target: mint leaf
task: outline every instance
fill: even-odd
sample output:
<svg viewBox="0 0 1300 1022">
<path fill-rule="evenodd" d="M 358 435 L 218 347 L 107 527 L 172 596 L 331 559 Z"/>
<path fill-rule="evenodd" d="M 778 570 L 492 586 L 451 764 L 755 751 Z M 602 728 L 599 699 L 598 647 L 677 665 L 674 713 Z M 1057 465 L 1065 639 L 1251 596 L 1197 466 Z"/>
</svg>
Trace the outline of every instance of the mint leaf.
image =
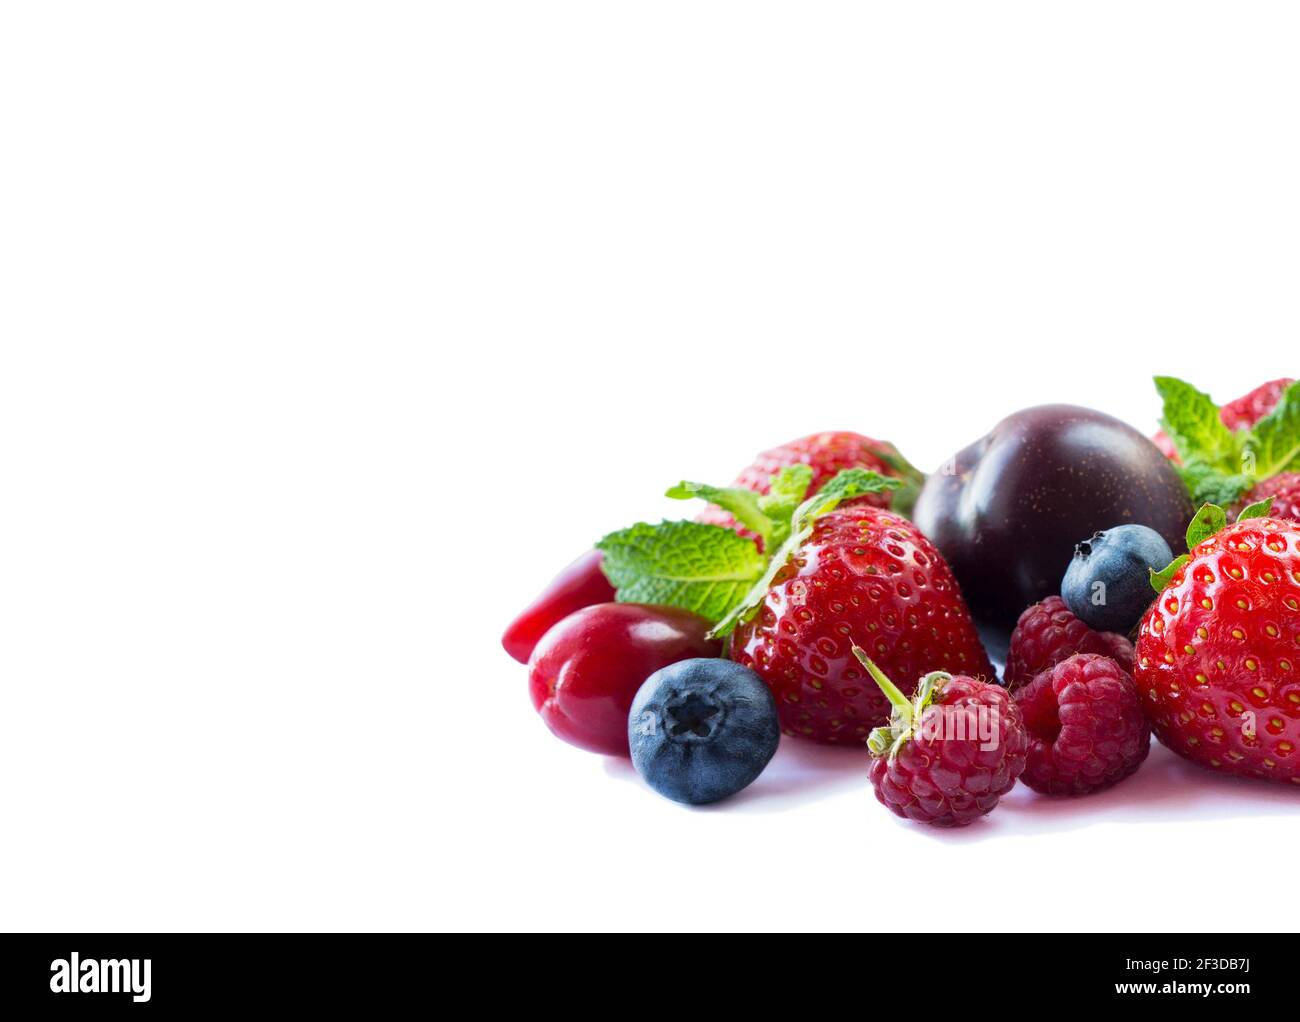
<svg viewBox="0 0 1300 1022">
<path fill-rule="evenodd" d="M 806 465 L 800 464 L 786 467 L 772 477 L 768 494 L 758 498 L 759 506 L 772 522 L 772 536 L 764 543 L 764 549 L 769 551 L 780 546 L 788 536 L 794 513 L 804 498 L 813 477 L 812 469 Z"/>
<path fill-rule="evenodd" d="M 823 486 L 818 492 L 803 502 L 794 513 L 789 536 L 772 556 L 767 568 L 742 600 L 725 615 L 710 632 L 711 637 L 728 636 L 740 622 L 750 616 L 762 603 L 776 576 L 806 539 L 811 535 L 816 519 L 834 509 L 841 501 L 866 494 L 898 490 L 903 484 L 900 480 L 886 477 L 863 469 L 847 469 L 840 472 Z"/>
<path fill-rule="evenodd" d="M 815 494 L 802 503 L 794 514 L 792 527 L 797 533 L 806 525 L 810 527 L 813 520 L 834 509 L 841 501 L 868 494 L 899 490 L 905 485 L 899 479 L 881 476 L 877 473 L 862 469 L 846 469 L 840 471 Z"/>
<path fill-rule="evenodd" d="M 1246 439 L 1244 456 L 1246 469 L 1257 479 L 1265 479 L 1280 473 L 1300 469 L 1300 381 L 1290 385 L 1283 393 L 1273 411 L 1254 426 Z"/>
<path fill-rule="evenodd" d="M 1190 561 L 1190 556 L 1185 554 L 1176 558 L 1173 562 L 1160 572 L 1157 572 L 1153 569 L 1149 569 L 1150 584 L 1156 593 L 1162 593 L 1179 569 L 1180 569 Z"/>
<path fill-rule="evenodd" d="M 1199 509 L 1189 526 L 1186 535 L 1186 541 L 1189 552 L 1194 550 L 1200 543 L 1221 531 L 1227 524 L 1227 515 L 1223 508 L 1213 504 L 1205 504 Z"/>
<path fill-rule="evenodd" d="M 1236 436 L 1222 424 L 1219 407 L 1206 395 L 1185 382 L 1172 377 L 1155 377 L 1155 385 L 1163 401 L 1161 426 L 1171 440 L 1184 463 L 1200 462 L 1211 468 L 1233 473 L 1240 470 L 1241 437 Z"/>
<path fill-rule="evenodd" d="M 1252 504 L 1243 509 L 1237 517 L 1237 521 L 1241 521 L 1256 518 L 1268 517 L 1271 511 L 1274 498 L 1269 497 L 1264 500 Z"/>
<path fill-rule="evenodd" d="M 657 525 L 641 523 L 603 537 L 595 546 L 604 553 L 602 569 L 616 590 L 618 602 L 637 602 L 685 608 L 716 622 L 743 599 L 763 573 L 766 560 L 752 541 L 725 527 L 690 521 L 665 521 Z"/>
<path fill-rule="evenodd" d="M 889 443 L 882 443 L 873 451 L 884 463 L 894 470 L 904 485 L 895 491 L 891 500 L 891 508 L 908 517 L 912 514 L 916 500 L 926 480 L 926 475 L 904 458 L 894 445 Z"/>
<path fill-rule="evenodd" d="M 813 477 L 813 471 L 809 465 L 797 464 L 782 469 L 771 478 L 769 492 L 763 499 L 778 502 L 794 501 L 795 506 L 805 498 Z"/>
<path fill-rule="evenodd" d="M 765 549 L 769 547 L 772 541 L 773 521 L 760 507 L 760 496 L 751 490 L 740 488 L 718 488 L 698 483 L 683 481 L 667 490 L 665 496 L 674 499 L 703 499 L 729 512 L 742 524 L 758 535 L 763 541 Z"/>
<path fill-rule="evenodd" d="M 1198 459 L 1194 459 L 1176 468 L 1195 504 L 1213 503 L 1222 506 L 1235 503 L 1237 499 L 1254 485 L 1254 480 L 1251 476 L 1240 473 L 1228 473 L 1208 465 Z"/>
</svg>

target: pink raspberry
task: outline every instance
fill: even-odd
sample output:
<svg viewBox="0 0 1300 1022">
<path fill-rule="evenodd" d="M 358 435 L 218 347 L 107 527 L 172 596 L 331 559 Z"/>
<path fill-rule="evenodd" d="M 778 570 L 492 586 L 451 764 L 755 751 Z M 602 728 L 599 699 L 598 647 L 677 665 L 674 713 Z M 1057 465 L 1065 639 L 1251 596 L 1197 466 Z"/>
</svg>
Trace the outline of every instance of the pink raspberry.
<svg viewBox="0 0 1300 1022">
<path fill-rule="evenodd" d="M 1074 655 L 1041 674 L 1013 695 L 1029 735 L 1028 761 L 1021 779 L 1034 790 L 1051 795 L 1078 795 L 1100 790 L 1134 773 L 1149 753 L 1150 732 L 1133 678 L 1108 657 L 1089 654 Z"/>
<path fill-rule="evenodd" d="M 934 671 L 923 678 L 909 700 L 857 646 L 853 653 L 867 669 L 892 706 L 891 724 L 874 730 L 867 744 L 873 757 L 868 773 L 879 801 L 900 817 L 939 826 L 956 827 L 968 825 L 992 810 L 1024 770 L 1028 741 L 1017 706 L 1002 687 L 966 676 Z"/>
<path fill-rule="evenodd" d="M 1007 689 L 1012 691 L 1030 683 L 1037 675 L 1076 654 L 1083 653 L 1100 655 L 1114 659 L 1122 669 L 1131 674 L 1134 666 L 1134 647 L 1123 635 L 1094 631 L 1070 611 L 1060 596 L 1051 596 L 1025 610 L 1012 633 L 1004 678 Z"/>
</svg>

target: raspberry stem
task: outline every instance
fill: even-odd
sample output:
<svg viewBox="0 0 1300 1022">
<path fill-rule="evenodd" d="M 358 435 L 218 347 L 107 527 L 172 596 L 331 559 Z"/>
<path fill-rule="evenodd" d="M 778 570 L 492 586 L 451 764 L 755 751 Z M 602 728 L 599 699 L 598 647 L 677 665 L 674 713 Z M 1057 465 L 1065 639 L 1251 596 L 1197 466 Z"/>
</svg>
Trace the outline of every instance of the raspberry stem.
<svg viewBox="0 0 1300 1022">
<path fill-rule="evenodd" d="M 853 654 L 866 669 L 888 699 L 896 714 L 904 725 L 910 725 L 913 718 L 913 706 L 911 701 L 883 672 L 870 658 L 865 650 L 855 644 L 851 647 Z"/>
</svg>

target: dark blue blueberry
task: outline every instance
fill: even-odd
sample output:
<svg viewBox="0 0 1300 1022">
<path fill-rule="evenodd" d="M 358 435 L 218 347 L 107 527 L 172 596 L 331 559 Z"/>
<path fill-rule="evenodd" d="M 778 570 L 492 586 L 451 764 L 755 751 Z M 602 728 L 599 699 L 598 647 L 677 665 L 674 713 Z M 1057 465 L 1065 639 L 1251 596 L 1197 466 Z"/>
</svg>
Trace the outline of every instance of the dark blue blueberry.
<svg viewBox="0 0 1300 1022">
<path fill-rule="evenodd" d="M 1091 539 L 1078 544 L 1062 583 L 1061 596 L 1069 609 L 1094 630 L 1127 634 L 1156 597 L 1149 580 L 1149 569 L 1162 570 L 1174 559 L 1170 548 L 1160 534 L 1143 525 L 1122 525 L 1096 533 Z"/>
<path fill-rule="evenodd" d="M 775 753 L 780 736 L 776 705 L 770 691 L 756 673 L 727 659 L 697 658 L 674 663 L 653 673 L 640 688 L 629 713 L 629 739 L 634 767 L 651 787 L 669 799 L 690 804 L 712 803 L 740 791 L 757 778 Z"/>
</svg>

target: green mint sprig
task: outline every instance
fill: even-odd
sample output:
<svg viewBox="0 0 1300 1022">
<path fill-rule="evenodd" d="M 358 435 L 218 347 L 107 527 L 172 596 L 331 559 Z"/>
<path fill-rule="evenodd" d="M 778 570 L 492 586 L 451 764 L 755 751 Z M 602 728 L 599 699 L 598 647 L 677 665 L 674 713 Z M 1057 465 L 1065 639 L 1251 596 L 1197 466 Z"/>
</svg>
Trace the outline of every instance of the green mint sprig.
<svg viewBox="0 0 1300 1022">
<path fill-rule="evenodd" d="M 603 552 L 602 569 L 617 592 L 618 601 L 675 606 L 692 611 L 710 620 L 717 620 L 748 592 L 767 564 L 753 541 L 724 527 L 691 521 L 665 521 L 655 525 L 641 523 L 606 536 L 595 545 Z"/>
<path fill-rule="evenodd" d="M 1179 472 L 1194 502 L 1229 506 L 1259 481 L 1286 471 L 1300 471 L 1300 381 L 1287 387 L 1274 410 L 1251 429 L 1232 431 L 1221 422 L 1219 407 L 1207 395 L 1181 380 L 1171 377 L 1155 377 L 1155 384 L 1163 403 L 1161 427 L 1170 438 L 1182 462 Z"/>
<path fill-rule="evenodd" d="M 902 481 L 862 469 L 847 469 L 839 472 L 815 494 L 804 501 L 793 512 L 787 537 L 772 555 L 766 570 L 743 600 L 739 601 L 715 626 L 709 634 L 714 638 L 729 636 L 736 626 L 751 616 L 762 603 L 775 577 L 794 553 L 810 537 L 817 519 L 835 509 L 842 501 L 867 494 L 899 490 L 905 485 Z"/>
<path fill-rule="evenodd" d="M 761 495 L 738 488 L 721 488 L 683 481 L 666 491 L 674 499 L 703 499 L 729 511 L 738 521 L 761 538 L 763 548 L 730 528 L 692 521 L 665 521 L 658 524 L 641 523 L 605 536 L 595 546 L 603 552 L 602 567 L 621 601 L 677 606 L 698 613 L 716 624 L 710 635 L 726 636 L 761 603 L 774 576 L 811 532 L 816 519 L 847 499 L 866 494 L 901 490 L 907 483 L 858 468 L 841 471 L 811 498 L 803 499 L 813 475 L 808 466 L 798 465 L 784 469 L 773 478 L 769 494 Z"/>
<path fill-rule="evenodd" d="M 893 470 L 902 482 L 901 486 L 894 490 L 891 500 L 891 508 L 906 517 L 911 517 L 917 499 L 926 480 L 926 475 L 908 461 L 892 443 L 880 442 L 873 450 L 874 454 Z"/>
<path fill-rule="evenodd" d="M 703 499 L 727 511 L 762 540 L 765 550 L 784 542 L 794 510 L 804 498 L 813 476 L 811 467 L 802 464 L 785 468 L 772 477 L 768 494 L 761 495 L 745 488 L 717 488 L 705 484 L 683 481 L 666 491 L 666 496 L 675 499 Z"/>
</svg>

